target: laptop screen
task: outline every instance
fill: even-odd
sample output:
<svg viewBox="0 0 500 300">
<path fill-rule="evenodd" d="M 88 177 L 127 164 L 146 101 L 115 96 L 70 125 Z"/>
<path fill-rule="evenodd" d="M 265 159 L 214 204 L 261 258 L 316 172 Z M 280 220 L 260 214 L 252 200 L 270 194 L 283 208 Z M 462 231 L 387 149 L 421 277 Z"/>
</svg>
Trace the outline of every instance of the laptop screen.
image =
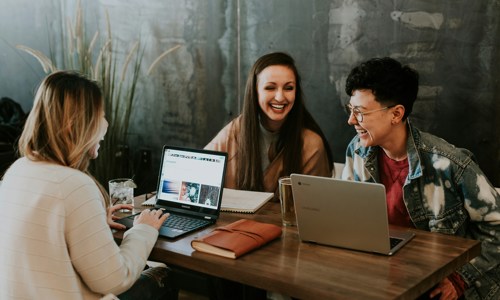
<svg viewBox="0 0 500 300">
<path fill-rule="evenodd" d="M 162 156 L 158 181 L 157 196 L 157 205 L 176 211 L 191 214 L 201 214 L 207 216 L 218 216 L 221 204 L 224 181 L 227 159 L 227 154 L 223 152 L 184 148 L 169 146 L 164 146 Z"/>
</svg>

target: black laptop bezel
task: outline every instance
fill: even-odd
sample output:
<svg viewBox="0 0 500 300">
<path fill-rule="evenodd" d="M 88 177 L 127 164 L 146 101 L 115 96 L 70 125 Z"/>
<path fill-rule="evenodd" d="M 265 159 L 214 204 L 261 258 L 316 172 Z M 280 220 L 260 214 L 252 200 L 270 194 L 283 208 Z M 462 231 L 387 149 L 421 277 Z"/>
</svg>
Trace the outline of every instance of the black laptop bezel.
<svg viewBox="0 0 500 300">
<path fill-rule="evenodd" d="M 222 199 L 222 195 L 224 188 L 228 156 L 226 152 L 202 149 L 168 145 L 164 145 L 162 149 L 160 167 L 158 171 L 157 188 L 157 194 L 156 207 L 160 207 L 170 212 L 174 212 L 175 213 L 201 217 L 208 220 L 216 220 L 220 215 Z M 166 151 L 169 150 L 183 151 L 214 155 L 220 156 L 224 157 L 224 161 L 223 172 L 220 185 L 219 197 L 216 209 L 195 205 L 191 205 L 188 203 L 182 203 L 161 199 L 159 197 L 162 187 L 162 170 Z"/>
</svg>

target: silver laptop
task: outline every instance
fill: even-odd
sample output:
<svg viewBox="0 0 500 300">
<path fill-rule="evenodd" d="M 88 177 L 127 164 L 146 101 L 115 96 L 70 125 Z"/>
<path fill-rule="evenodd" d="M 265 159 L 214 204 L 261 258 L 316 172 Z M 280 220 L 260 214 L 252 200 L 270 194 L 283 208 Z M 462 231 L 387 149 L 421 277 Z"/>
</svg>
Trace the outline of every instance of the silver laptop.
<svg viewBox="0 0 500 300">
<path fill-rule="evenodd" d="M 299 236 L 302 241 L 313 242 L 320 244 L 388 255 L 392 255 L 414 237 L 414 233 L 407 231 L 390 231 L 388 223 L 385 188 L 383 184 L 346 181 L 332 178 L 295 174 L 291 174 L 292 186 Z"/>
<path fill-rule="evenodd" d="M 162 152 L 162 156 L 158 180 L 155 209 L 162 209 L 170 215 L 159 230 L 159 235 L 168 238 L 176 238 L 216 223 L 220 213 L 225 174 L 227 162 L 227 153 L 207 150 L 186 148 L 164 145 Z M 135 215 L 120 219 L 116 222 L 123 224 L 128 228 L 132 227 Z"/>
</svg>

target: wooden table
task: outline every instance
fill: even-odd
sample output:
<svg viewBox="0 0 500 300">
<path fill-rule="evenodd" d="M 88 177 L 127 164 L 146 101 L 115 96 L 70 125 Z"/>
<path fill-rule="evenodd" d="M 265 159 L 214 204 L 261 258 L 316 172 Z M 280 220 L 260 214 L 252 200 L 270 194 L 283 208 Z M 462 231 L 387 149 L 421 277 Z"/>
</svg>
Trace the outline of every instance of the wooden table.
<svg viewBox="0 0 500 300">
<path fill-rule="evenodd" d="M 296 227 L 284 227 L 282 237 L 259 249 L 234 260 L 194 251 L 190 245 L 191 240 L 209 232 L 216 226 L 221 226 L 242 218 L 247 218 L 269 223 L 281 224 L 279 203 L 269 202 L 255 214 L 222 213 L 216 225 L 175 240 L 159 238 L 150 255 L 150 259 L 243 283 L 249 285 L 303 299 L 414 299 L 432 287 L 456 269 L 469 261 L 480 253 L 480 242 L 452 236 L 415 230 L 416 237 L 401 249 L 392 257 L 300 242 Z M 144 196 L 136 198 L 136 207 L 140 211 Z M 123 231 L 114 232 L 115 239 L 120 242 L 123 236 Z"/>
</svg>

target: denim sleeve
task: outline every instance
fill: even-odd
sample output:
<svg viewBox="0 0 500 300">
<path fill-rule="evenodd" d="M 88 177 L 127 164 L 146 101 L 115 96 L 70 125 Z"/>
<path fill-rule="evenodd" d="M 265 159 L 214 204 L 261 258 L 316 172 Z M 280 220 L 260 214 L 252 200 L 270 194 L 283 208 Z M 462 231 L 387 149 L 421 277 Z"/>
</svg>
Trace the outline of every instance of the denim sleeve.
<svg viewBox="0 0 500 300">
<path fill-rule="evenodd" d="M 497 267 L 500 261 L 500 198 L 499 194 L 485 176 L 477 164 L 471 163 L 465 168 L 459 184 L 460 189 L 463 194 L 465 205 L 470 217 L 470 222 L 468 230 L 468 237 L 474 239 L 481 241 L 481 254 L 460 269 L 459 272 L 470 286 L 475 283 L 478 279 L 484 276 L 487 271 Z"/>
</svg>

